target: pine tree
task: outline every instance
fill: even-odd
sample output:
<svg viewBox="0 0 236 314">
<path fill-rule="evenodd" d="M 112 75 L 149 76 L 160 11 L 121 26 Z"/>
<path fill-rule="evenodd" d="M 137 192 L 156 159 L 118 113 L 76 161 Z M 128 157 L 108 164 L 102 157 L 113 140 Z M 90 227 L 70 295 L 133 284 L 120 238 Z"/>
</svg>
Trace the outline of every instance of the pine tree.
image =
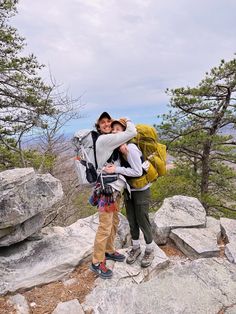
<svg viewBox="0 0 236 314">
<path fill-rule="evenodd" d="M 42 119 L 44 115 L 51 115 L 55 110 L 51 101 L 50 96 L 52 87 L 45 85 L 38 73 L 42 66 L 37 61 L 36 57 L 32 54 L 28 56 L 23 56 L 23 50 L 25 46 L 25 39 L 19 36 L 16 29 L 8 24 L 10 19 L 16 12 L 17 0 L 3 0 L 0 4 L 0 80 L 0 139 L 3 143 L 5 138 L 13 135 L 20 134 L 28 131 L 35 126 L 43 126 Z"/>
<path fill-rule="evenodd" d="M 233 167 L 236 163 L 236 154 L 235 149 L 236 141 L 230 133 L 225 134 L 225 130 L 236 130 L 236 60 L 234 59 L 228 62 L 222 60 L 219 66 L 212 69 L 200 83 L 197 87 L 193 87 L 179 88 L 167 91 L 171 98 L 170 103 L 171 109 L 168 114 L 163 115 L 163 122 L 160 128 L 160 131 L 169 144 L 170 153 L 175 156 L 177 161 L 185 169 L 191 170 L 192 180 L 198 185 L 201 199 L 206 208 L 210 206 L 232 208 L 232 204 L 236 202 L 235 183 L 236 175 Z"/>
</svg>

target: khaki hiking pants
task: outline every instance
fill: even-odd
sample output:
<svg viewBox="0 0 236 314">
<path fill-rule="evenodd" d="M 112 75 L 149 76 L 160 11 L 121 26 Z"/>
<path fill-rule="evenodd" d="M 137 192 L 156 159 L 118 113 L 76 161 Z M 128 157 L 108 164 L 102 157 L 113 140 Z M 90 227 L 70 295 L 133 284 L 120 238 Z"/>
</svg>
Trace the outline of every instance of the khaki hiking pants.
<svg viewBox="0 0 236 314">
<path fill-rule="evenodd" d="M 110 253 L 114 253 L 115 251 L 114 243 L 119 223 L 119 219 L 118 214 L 119 214 L 119 210 L 112 212 L 99 212 L 99 224 L 95 238 L 94 247 L 94 249 L 92 261 L 94 263 L 103 262 L 105 258 L 105 252 Z M 118 209 L 119 209 L 120 198 L 119 201 L 117 200 L 118 205 L 117 203 Z"/>
</svg>

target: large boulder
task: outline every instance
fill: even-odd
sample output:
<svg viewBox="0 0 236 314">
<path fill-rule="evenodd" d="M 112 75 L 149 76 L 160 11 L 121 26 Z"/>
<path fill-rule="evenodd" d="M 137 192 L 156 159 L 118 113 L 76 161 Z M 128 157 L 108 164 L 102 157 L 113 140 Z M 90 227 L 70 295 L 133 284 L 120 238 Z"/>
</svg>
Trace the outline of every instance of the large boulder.
<svg viewBox="0 0 236 314">
<path fill-rule="evenodd" d="M 207 222 L 205 228 L 179 228 L 171 230 L 170 234 L 170 238 L 174 241 L 177 247 L 186 255 L 191 258 L 210 257 L 216 257 L 220 255 L 220 249 L 217 243 L 221 233 L 220 228 L 220 221 L 212 217 L 207 217 Z"/>
<path fill-rule="evenodd" d="M 109 260 L 106 263 L 108 268 L 112 269 L 113 275 L 111 279 L 107 280 L 102 279 L 98 277 L 95 282 L 95 286 L 91 294 L 88 304 L 85 303 L 83 307 L 86 313 L 90 313 L 91 308 L 96 308 L 97 300 L 97 295 L 101 301 L 103 299 L 102 295 L 107 293 L 106 291 L 115 287 L 124 286 L 126 287 L 126 291 L 130 291 L 130 288 L 134 285 L 139 285 L 156 277 L 160 271 L 167 268 L 170 263 L 170 261 L 163 250 L 156 245 L 153 245 L 154 253 L 154 258 L 150 266 L 146 268 L 141 267 L 141 261 L 146 247 L 145 242 L 143 236 L 141 236 L 141 249 L 142 253 L 133 264 L 121 263 L 116 262 Z M 131 247 L 119 250 L 119 252 L 123 254 L 127 257 L 129 251 Z"/>
<path fill-rule="evenodd" d="M 67 227 L 47 227 L 42 229 L 43 239 L 36 241 L 25 241 L 15 245 L 0 249 L 0 296 L 9 292 L 13 292 L 23 288 L 30 288 L 34 286 L 48 283 L 59 279 L 71 272 L 79 264 L 92 254 L 95 235 L 98 225 L 98 214 L 82 219 Z M 124 230 L 122 220 L 118 230 Z M 124 241 L 121 238 L 121 243 Z M 123 231 L 121 233 L 125 236 Z"/>
<path fill-rule="evenodd" d="M 43 213 L 61 199 L 63 195 L 62 187 L 60 181 L 49 174 L 36 174 L 33 168 L 17 168 L 10 170 L 4 171 L 0 173 L 0 246 L 8 246 L 14 243 L 20 242 L 32 234 L 38 231 L 42 228 L 44 222 Z"/>
<path fill-rule="evenodd" d="M 168 238 L 171 230 L 177 228 L 192 227 L 205 227 L 206 223 L 206 212 L 204 208 L 200 202 L 197 198 L 178 195 L 165 199 L 162 206 L 156 213 L 153 220 L 152 225 L 154 240 L 157 244 L 166 244 Z"/>
<path fill-rule="evenodd" d="M 216 258 L 209 258 L 207 259 L 198 259 L 194 261 L 181 261 L 171 267 L 160 272 L 151 280 L 138 285 L 134 284 L 129 286 L 100 287 L 100 289 L 94 289 L 87 297 L 85 301 L 82 305 L 85 311 L 90 311 L 95 314 L 111 313 L 109 314 L 125 313 L 173 314 L 192 313 L 204 314 L 209 313 L 220 313 L 222 309 L 228 308 L 235 305 L 236 285 L 236 265 L 229 263 L 226 259 Z"/>
<path fill-rule="evenodd" d="M 36 214 L 36 215 L 17 225 L 13 228 L 11 233 L 0 238 L 0 246 L 8 246 L 21 241 L 27 238 L 33 234 L 41 230 L 43 226 L 45 220 L 43 214 L 41 213 Z"/>
</svg>

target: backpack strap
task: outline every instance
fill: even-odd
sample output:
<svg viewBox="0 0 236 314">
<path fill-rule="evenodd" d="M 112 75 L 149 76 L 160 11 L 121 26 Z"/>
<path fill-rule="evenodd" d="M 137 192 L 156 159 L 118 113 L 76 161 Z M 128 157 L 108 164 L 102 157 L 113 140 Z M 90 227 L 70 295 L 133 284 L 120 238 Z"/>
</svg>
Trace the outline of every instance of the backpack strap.
<svg viewBox="0 0 236 314">
<path fill-rule="evenodd" d="M 92 129 L 91 134 L 93 142 L 93 148 L 94 154 L 95 166 L 96 170 L 98 167 L 97 161 L 96 150 L 96 142 L 100 134 L 97 132 L 93 130 Z"/>
<path fill-rule="evenodd" d="M 109 163 L 111 163 L 119 159 L 119 148 L 116 148 L 112 153 L 108 160 L 106 161 Z"/>
</svg>

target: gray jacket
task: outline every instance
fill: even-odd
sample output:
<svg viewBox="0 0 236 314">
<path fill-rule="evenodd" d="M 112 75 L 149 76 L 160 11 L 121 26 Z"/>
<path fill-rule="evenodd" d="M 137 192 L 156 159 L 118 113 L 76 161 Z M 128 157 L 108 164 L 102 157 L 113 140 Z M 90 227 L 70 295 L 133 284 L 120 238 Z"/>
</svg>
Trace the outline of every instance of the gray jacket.
<svg viewBox="0 0 236 314">
<path fill-rule="evenodd" d="M 103 134 L 99 136 L 96 142 L 96 153 L 98 168 L 98 172 L 100 172 L 105 165 L 107 161 L 112 154 L 114 150 L 115 149 L 121 145 L 125 143 L 134 137 L 137 133 L 135 126 L 131 121 L 127 121 L 127 127 L 125 131 L 117 133 Z"/>
<path fill-rule="evenodd" d="M 121 174 L 124 176 L 133 177 L 138 177 L 142 176 L 143 172 L 142 163 L 141 159 L 142 153 L 138 147 L 134 144 L 133 143 L 129 143 L 128 145 L 128 149 L 127 160 L 130 166 L 131 167 L 125 167 L 117 166 L 116 169 L 116 173 Z M 141 188 L 137 189 L 131 188 L 131 191 L 141 191 L 145 190 L 151 186 L 151 183 L 148 183 L 148 184 Z"/>
</svg>

